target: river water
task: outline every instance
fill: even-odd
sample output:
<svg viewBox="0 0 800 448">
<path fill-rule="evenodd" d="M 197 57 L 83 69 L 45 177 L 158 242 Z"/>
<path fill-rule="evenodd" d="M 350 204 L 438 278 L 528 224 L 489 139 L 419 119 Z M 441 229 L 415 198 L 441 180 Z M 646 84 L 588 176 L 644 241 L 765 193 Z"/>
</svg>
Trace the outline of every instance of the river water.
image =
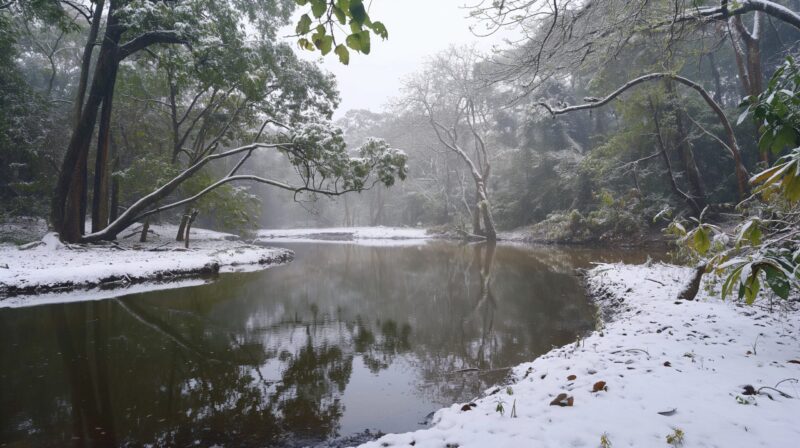
<svg viewBox="0 0 800 448">
<path fill-rule="evenodd" d="M 574 270 L 596 261 L 644 262 L 645 254 L 548 247 L 465 245 L 431 241 L 427 244 L 396 247 L 367 247 L 349 244 L 291 244 L 297 259 L 290 264 L 255 273 L 227 274 L 204 285 L 124 296 L 114 299 L 0 310 L 0 446 L 308 446 L 365 431 L 399 432 L 422 428 L 428 414 L 441 407 L 471 400 L 505 379 L 511 367 L 575 340 L 594 327 L 595 313 Z"/>
</svg>

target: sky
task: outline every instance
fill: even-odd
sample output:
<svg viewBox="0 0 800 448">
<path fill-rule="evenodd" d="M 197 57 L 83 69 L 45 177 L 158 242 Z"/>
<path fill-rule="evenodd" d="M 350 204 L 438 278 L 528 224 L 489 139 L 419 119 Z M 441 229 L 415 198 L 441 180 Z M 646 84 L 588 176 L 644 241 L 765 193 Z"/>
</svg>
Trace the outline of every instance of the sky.
<svg viewBox="0 0 800 448">
<path fill-rule="evenodd" d="M 372 0 L 369 12 L 371 18 L 385 24 L 389 33 L 389 39 L 384 41 L 373 35 L 371 53 L 367 55 L 351 53 L 351 60 L 348 66 L 342 65 L 332 53 L 324 58 L 318 58 L 319 54 L 297 50 L 310 60 L 319 59 L 324 68 L 336 75 L 342 99 L 340 106 L 334 117 L 339 118 L 349 109 L 369 109 L 378 112 L 391 98 L 399 96 L 403 79 L 419 70 L 427 58 L 453 45 L 466 45 L 475 43 L 480 50 L 490 51 L 493 45 L 501 43 L 500 37 L 484 38 L 476 37 L 468 27 L 475 22 L 467 18 L 470 11 L 463 6 L 477 3 L 478 0 Z"/>
</svg>

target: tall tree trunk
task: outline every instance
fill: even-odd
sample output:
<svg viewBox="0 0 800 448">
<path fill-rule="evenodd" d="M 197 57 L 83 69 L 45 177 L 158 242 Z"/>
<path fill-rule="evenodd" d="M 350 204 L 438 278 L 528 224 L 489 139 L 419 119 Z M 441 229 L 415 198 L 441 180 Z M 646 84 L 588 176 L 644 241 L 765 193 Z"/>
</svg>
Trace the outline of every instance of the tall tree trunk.
<svg viewBox="0 0 800 448">
<path fill-rule="evenodd" d="M 85 165 L 88 158 L 89 147 L 96 123 L 98 110 L 107 92 L 114 89 L 114 74 L 119 63 L 117 52 L 118 44 L 123 30 L 115 16 L 114 2 L 109 9 L 105 35 L 98 59 L 92 84 L 86 104 L 82 110 L 81 117 L 74 129 L 63 161 L 52 204 L 52 218 L 54 226 L 63 241 L 76 242 L 81 239 L 81 202 L 87 189 L 87 183 L 81 167 Z"/>
<path fill-rule="evenodd" d="M 713 52 L 710 52 L 706 55 L 709 62 L 710 68 L 714 83 L 714 93 L 713 98 L 718 104 L 723 105 L 723 90 L 720 73 Z"/>
<path fill-rule="evenodd" d="M 707 204 L 707 193 L 688 138 L 688 132 L 685 123 L 684 116 L 684 112 L 681 107 L 672 80 L 666 80 L 666 89 L 671 101 L 670 108 L 675 117 L 676 129 L 676 135 L 674 146 L 677 150 L 678 155 L 689 183 L 691 194 L 695 203 L 701 210 L 705 208 Z M 651 108 L 655 107 L 651 100 Z"/>
<path fill-rule="evenodd" d="M 93 51 L 97 38 L 102 17 L 104 5 L 104 0 L 96 0 L 89 32 L 82 56 L 79 83 L 73 107 L 72 126 L 77 127 L 81 117 L 87 86 Z"/>
<path fill-rule="evenodd" d="M 748 96 L 757 96 L 763 92 L 763 74 L 761 66 L 761 51 L 760 47 L 763 16 L 762 12 L 756 12 L 753 16 L 753 24 L 752 31 L 748 31 L 743 22 L 741 16 L 737 16 L 731 19 L 730 23 L 735 31 L 731 31 L 731 38 L 733 42 L 737 65 L 743 82 L 743 89 Z M 767 166 L 770 162 L 770 155 L 768 151 L 764 151 L 759 154 L 761 159 Z M 741 76 L 742 71 L 746 71 L 746 76 Z"/>
<path fill-rule="evenodd" d="M 660 152 L 664 161 L 671 189 L 672 189 L 676 196 L 684 200 L 688 203 L 698 217 L 702 213 L 702 209 L 695 199 L 683 192 L 678 185 L 673 172 L 671 162 L 666 147 L 661 130 L 659 115 L 659 113 L 651 98 L 649 101 L 650 108 L 653 115 L 653 120 L 656 132 L 656 138 Z"/>
<path fill-rule="evenodd" d="M 111 116 L 113 105 L 113 89 L 116 79 L 117 69 L 115 67 L 111 76 L 109 88 L 104 96 L 99 127 L 97 151 L 95 163 L 92 209 L 92 232 L 97 232 L 108 226 L 109 210 L 109 164 Z"/>
<path fill-rule="evenodd" d="M 111 171 L 111 185 L 109 219 L 110 222 L 116 220 L 119 214 L 119 192 L 120 188 L 119 183 L 119 179 L 112 174 L 119 169 L 120 161 L 117 142 L 115 140 L 112 132 L 110 135 L 110 142 L 112 166 Z"/>
<path fill-rule="evenodd" d="M 483 231 L 481 227 L 481 218 L 480 199 L 481 195 L 479 186 L 477 186 L 478 182 L 476 180 L 476 197 L 475 201 L 474 210 L 472 214 L 472 218 L 473 234 L 483 236 Z"/>
</svg>

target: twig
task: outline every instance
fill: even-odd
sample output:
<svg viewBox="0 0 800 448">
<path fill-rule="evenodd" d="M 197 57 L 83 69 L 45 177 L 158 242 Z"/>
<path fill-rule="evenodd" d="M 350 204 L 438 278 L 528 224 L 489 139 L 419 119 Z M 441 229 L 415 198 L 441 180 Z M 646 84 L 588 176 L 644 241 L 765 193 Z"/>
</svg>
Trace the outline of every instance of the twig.
<svg viewBox="0 0 800 448">
<path fill-rule="evenodd" d="M 772 390 L 780 394 L 782 397 L 787 398 L 793 398 L 792 396 L 784 392 L 772 387 L 766 386 L 761 386 L 757 391 L 758 394 L 761 394 L 761 391 L 764 389 Z"/>
</svg>

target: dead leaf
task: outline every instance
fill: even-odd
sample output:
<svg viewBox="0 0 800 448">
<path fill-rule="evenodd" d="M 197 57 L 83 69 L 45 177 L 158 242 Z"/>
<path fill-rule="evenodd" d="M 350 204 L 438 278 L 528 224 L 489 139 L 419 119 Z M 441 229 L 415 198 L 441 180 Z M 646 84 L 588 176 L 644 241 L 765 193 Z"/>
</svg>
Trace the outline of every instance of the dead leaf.
<svg viewBox="0 0 800 448">
<path fill-rule="evenodd" d="M 567 378 L 568 381 L 572 381 L 576 380 L 577 376 L 573 374 L 574 375 L 569 375 Z"/>
<path fill-rule="evenodd" d="M 461 411 L 469 411 L 478 406 L 474 403 L 469 403 L 462 406 Z"/>
<path fill-rule="evenodd" d="M 800 364 L 800 360 L 789 360 L 788 363 L 799 364 Z"/>
<path fill-rule="evenodd" d="M 745 395 L 756 395 L 757 393 L 755 389 L 752 385 L 746 385 L 743 387 L 743 391 L 742 394 Z"/>
<path fill-rule="evenodd" d="M 550 402 L 550 406 L 562 406 L 560 407 L 572 406 L 574 402 L 574 397 L 569 396 L 565 393 L 560 393 L 554 400 Z"/>
<path fill-rule="evenodd" d="M 675 415 L 677 411 L 676 409 L 674 409 L 667 411 L 662 411 L 657 413 L 663 416 L 670 416 Z"/>
<path fill-rule="evenodd" d="M 592 392 L 607 391 L 607 386 L 605 381 L 598 381 L 593 385 L 593 389 Z"/>
<path fill-rule="evenodd" d="M 671 363 L 669 361 L 665 361 L 663 365 L 666 367 L 671 367 Z"/>
</svg>

